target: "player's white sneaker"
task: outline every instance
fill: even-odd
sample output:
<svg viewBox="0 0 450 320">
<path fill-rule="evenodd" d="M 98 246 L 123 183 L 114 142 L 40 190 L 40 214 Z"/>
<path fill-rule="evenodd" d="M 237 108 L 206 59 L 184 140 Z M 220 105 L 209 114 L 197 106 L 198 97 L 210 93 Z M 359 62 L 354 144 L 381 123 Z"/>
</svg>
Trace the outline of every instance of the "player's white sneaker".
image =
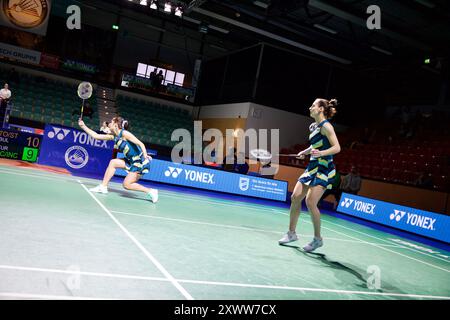
<svg viewBox="0 0 450 320">
<path fill-rule="evenodd" d="M 288 231 L 278 242 L 280 243 L 278 244 L 284 244 L 298 240 L 298 236 L 297 236 L 295 231 L 291 232 L 292 231 Z"/>
<path fill-rule="evenodd" d="M 92 192 L 106 194 L 108 193 L 108 191 L 107 187 L 102 185 L 103 184 L 101 184 L 93 188 L 88 189 Z"/>
<path fill-rule="evenodd" d="M 155 203 L 158 201 L 158 190 L 156 189 L 151 189 L 151 190 L 148 194 L 150 197 L 152 202 Z"/>
<path fill-rule="evenodd" d="M 323 241 L 322 239 L 314 238 L 312 242 L 311 242 L 307 245 L 302 248 L 307 252 L 311 252 L 317 249 L 318 248 L 323 246 Z"/>
</svg>

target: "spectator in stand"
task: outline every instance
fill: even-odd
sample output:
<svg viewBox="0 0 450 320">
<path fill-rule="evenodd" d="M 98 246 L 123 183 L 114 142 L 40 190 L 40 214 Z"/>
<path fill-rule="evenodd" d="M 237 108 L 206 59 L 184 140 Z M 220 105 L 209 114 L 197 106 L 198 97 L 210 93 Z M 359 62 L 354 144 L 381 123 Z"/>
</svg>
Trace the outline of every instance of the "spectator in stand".
<svg viewBox="0 0 450 320">
<path fill-rule="evenodd" d="M 11 97 L 11 90 L 10 92 L 8 83 L 5 83 L 4 86 L 4 88 L 0 90 L 0 100 L 1 106 L 6 108 L 6 106 L 9 101 Z"/>
<path fill-rule="evenodd" d="M 225 158 L 224 166 L 224 170 L 227 171 L 234 171 L 237 161 L 237 157 L 236 152 L 237 152 L 236 148 L 232 147 L 230 147 L 227 154 Z"/>
<path fill-rule="evenodd" d="M 432 175 L 430 174 L 421 173 L 420 175 L 415 182 L 415 186 L 425 188 L 433 188 L 433 182 Z"/>
<path fill-rule="evenodd" d="M 248 165 L 246 160 L 245 159 L 245 154 L 242 153 L 241 152 L 237 158 L 239 159 L 243 159 L 243 163 L 239 163 L 239 161 L 235 164 L 234 168 L 234 172 L 242 174 L 247 174 L 249 170 L 249 165 Z"/>
<path fill-rule="evenodd" d="M 160 91 L 164 78 L 163 72 L 164 71 L 160 70 L 159 71 L 155 78 L 155 89 L 158 91 Z"/>
<path fill-rule="evenodd" d="M 343 191 L 341 188 L 341 177 L 340 172 L 336 171 L 335 179 L 332 185 L 332 188 L 330 189 L 325 190 L 325 191 L 319 202 L 319 205 L 322 206 L 323 202 L 324 199 L 329 195 L 333 195 L 335 199 L 334 203 L 333 204 L 333 210 L 335 210 L 340 200 Z"/>
<path fill-rule="evenodd" d="M 259 174 L 265 178 L 272 179 L 273 179 L 276 174 L 278 170 L 278 166 L 273 166 L 270 161 L 267 163 L 265 163 L 261 162 L 260 170 Z"/>
<path fill-rule="evenodd" d="M 7 83 L 5 83 L 4 88 L 0 90 L 0 127 L 2 126 L 6 111 L 8 102 L 10 101 L 11 96 L 11 92 Z"/>
<path fill-rule="evenodd" d="M 153 68 L 155 69 L 150 73 L 150 81 L 153 88 L 157 87 L 156 86 L 155 80 L 157 75 L 157 68 Z"/>
<path fill-rule="evenodd" d="M 109 126 L 109 122 L 108 121 L 104 121 L 99 131 L 101 131 L 98 133 L 111 134 L 111 131 L 108 126 Z"/>
<path fill-rule="evenodd" d="M 340 189 L 344 192 L 352 194 L 357 195 L 361 188 L 361 178 L 357 169 L 356 166 L 352 165 L 350 171 L 346 176 L 342 177 L 342 179 Z"/>
</svg>

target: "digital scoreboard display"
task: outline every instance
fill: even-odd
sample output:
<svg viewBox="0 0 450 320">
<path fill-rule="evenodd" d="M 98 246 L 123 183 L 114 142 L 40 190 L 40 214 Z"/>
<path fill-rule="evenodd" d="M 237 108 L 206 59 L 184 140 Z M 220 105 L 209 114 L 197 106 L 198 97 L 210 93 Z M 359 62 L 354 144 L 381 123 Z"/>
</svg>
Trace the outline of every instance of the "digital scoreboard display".
<svg viewBox="0 0 450 320">
<path fill-rule="evenodd" d="M 17 160 L 21 160 L 31 162 L 36 162 L 38 157 L 39 149 L 41 144 L 42 136 L 40 135 L 25 132 L 0 129 L 0 158 L 4 158 Z"/>
</svg>

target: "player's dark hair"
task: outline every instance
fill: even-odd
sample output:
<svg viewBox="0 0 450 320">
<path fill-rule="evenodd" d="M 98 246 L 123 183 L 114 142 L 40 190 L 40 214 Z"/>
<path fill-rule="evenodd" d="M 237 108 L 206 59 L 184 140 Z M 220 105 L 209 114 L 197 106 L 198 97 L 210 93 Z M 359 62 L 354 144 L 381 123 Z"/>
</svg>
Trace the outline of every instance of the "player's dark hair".
<svg viewBox="0 0 450 320">
<path fill-rule="evenodd" d="M 117 124 L 119 129 L 123 129 L 128 130 L 129 124 L 128 120 L 126 120 L 122 117 L 118 116 L 113 118 L 112 121 Z"/>
<path fill-rule="evenodd" d="M 337 112 L 336 108 L 338 104 L 338 103 L 337 99 L 325 100 L 327 99 L 319 99 L 319 107 L 323 107 L 324 109 L 324 114 L 327 119 L 331 119 Z"/>
</svg>

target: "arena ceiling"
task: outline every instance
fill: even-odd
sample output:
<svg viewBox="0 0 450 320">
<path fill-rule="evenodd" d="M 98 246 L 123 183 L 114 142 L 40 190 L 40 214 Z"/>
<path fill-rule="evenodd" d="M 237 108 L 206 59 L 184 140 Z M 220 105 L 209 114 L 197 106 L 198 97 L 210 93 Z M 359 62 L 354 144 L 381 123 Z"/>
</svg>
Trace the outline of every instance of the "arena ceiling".
<svg viewBox="0 0 450 320">
<path fill-rule="evenodd" d="M 132 10 L 139 15 L 147 15 L 158 19 L 175 21 L 187 28 L 199 31 L 201 26 L 206 26 L 208 33 L 235 44 L 231 46 L 224 45 L 223 51 L 230 51 L 249 46 L 256 43 L 264 42 L 332 63 L 349 66 L 363 70 L 381 69 L 395 65 L 421 65 L 438 74 L 447 63 L 450 52 L 450 2 L 443 0 L 332 0 L 188 0 L 184 1 L 172 0 L 172 5 L 182 5 L 184 13 L 182 18 L 177 17 L 152 10 L 141 5 L 142 0 L 86 0 L 79 2 L 86 6 L 121 10 Z M 370 5 L 378 5 L 381 10 L 381 30 L 369 30 L 366 25 L 366 20 L 370 15 L 366 11 Z M 432 59 L 430 65 L 423 65 L 426 58 Z M 156 3 L 163 7 L 167 0 L 160 0 Z M 147 0 L 147 7 L 153 1 Z"/>
</svg>

